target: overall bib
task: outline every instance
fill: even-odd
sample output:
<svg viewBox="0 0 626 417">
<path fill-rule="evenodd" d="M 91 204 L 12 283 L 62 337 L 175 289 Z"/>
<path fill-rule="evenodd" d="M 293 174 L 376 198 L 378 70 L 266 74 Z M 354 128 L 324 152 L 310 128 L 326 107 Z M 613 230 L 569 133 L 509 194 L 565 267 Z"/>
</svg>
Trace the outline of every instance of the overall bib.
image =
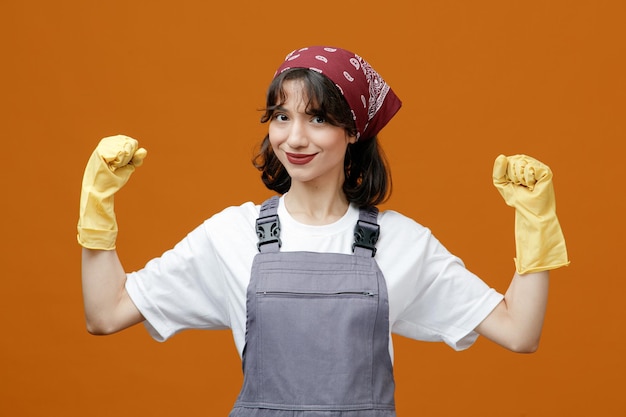
<svg viewBox="0 0 626 417">
<path fill-rule="evenodd" d="M 361 209 L 355 231 L 354 254 L 299 252 L 280 252 L 280 223 L 277 215 L 278 197 L 264 201 L 257 224 L 259 254 L 255 257 L 247 293 L 247 316 L 246 341 L 243 353 L 244 384 L 229 417 L 395 417 L 393 370 L 389 350 L 389 310 L 386 282 L 374 258 L 379 229 L 376 208 Z"/>
</svg>

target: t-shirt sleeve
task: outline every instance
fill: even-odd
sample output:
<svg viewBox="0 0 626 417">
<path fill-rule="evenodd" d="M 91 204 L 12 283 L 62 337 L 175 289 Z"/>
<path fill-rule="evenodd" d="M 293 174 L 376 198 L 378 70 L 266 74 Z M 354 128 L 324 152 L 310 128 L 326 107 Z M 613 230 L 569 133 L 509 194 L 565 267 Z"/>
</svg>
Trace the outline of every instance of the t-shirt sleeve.
<svg viewBox="0 0 626 417">
<path fill-rule="evenodd" d="M 143 269 L 127 274 L 126 288 L 130 297 L 146 320 L 145 325 L 152 337 L 159 341 L 164 341 L 176 333 L 188 329 L 221 329 L 232 328 L 233 298 L 244 295 L 250 267 L 255 250 L 244 250 L 249 247 L 255 249 L 256 237 L 253 224 L 259 209 L 251 202 L 241 206 L 230 207 L 208 219 L 160 257 L 149 261 Z M 234 326 L 242 326 L 238 321 Z M 238 303 L 235 308 L 242 308 Z"/>
<path fill-rule="evenodd" d="M 173 248 L 167 251 L 161 257 L 150 260 L 142 270 L 127 274 L 126 288 L 131 298 L 146 320 L 145 325 L 152 337 L 159 341 L 164 341 L 179 331 L 191 328 L 216 329 L 227 328 L 229 323 L 228 315 L 227 298 L 219 263 L 206 232 L 204 223 L 191 232 Z"/>
<path fill-rule="evenodd" d="M 407 337 L 424 341 L 442 341 L 456 350 L 468 349 L 476 340 L 478 335 L 474 330 L 502 300 L 503 296 L 466 268 L 461 259 L 450 253 L 433 235 L 430 230 L 409 219 L 405 218 L 395 223 L 394 242 L 396 253 L 403 253 L 402 260 L 391 268 L 399 278 L 388 283 L 395 295 L 393 314 L 392 332 Z"/>
</svg>

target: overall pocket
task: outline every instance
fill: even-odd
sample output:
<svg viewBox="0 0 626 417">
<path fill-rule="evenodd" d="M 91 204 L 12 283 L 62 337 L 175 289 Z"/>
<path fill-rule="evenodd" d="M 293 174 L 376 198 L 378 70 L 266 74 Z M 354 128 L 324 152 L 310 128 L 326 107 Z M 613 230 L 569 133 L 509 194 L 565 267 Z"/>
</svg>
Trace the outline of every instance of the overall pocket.
<svg viewBox="0 0 626 417">
<path fill-rule="evenodd" d="M 378 308 L 378 292 L 376 288 L 358 288 L 350 279 L 335 281 L 334 288 L 322 290 L 318 288 L 304 289 L 302 284 L 315 277 L 292 276 L 288 281 L 278 279 L 279 282 L 290 282 L 291 285 L 264 286 L 257 289 L 256 302 L 259 330 L 259 352 L 262 401 L 269 404 L 288 404 L 296 409 L 300 406 L 304 409 L 314 407 L 320 409 L 354 408 L 365 407 L 372 402 L 371 381 L 372 377 L 373 343 L 374 325 Z"/>
</svg>

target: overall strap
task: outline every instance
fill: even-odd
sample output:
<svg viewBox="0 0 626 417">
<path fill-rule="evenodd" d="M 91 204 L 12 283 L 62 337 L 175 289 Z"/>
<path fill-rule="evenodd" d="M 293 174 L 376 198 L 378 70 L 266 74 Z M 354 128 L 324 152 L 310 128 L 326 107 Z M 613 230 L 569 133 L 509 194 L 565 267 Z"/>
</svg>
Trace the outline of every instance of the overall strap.
<svg viewBox="0 0 626 417">
<path fill-rule="evenodd" d="M 257 247 L 260 252 L 278 252 L 281 246 L 280 233 L 280 222 L 277 213 L 279 202 L 279 196 L 273 196 L 264 202 L 261 206 L 259 216 L 256 221 L 256 231 L 258 238 Z M 369 206 L 360 208 L 358 220 L 354 230 L 354 242 L 352 248 L 354 253 L 359 256 L 368 257 L 374 257 L 376 253 L 376 245 L 380 232 L 380 228 L 377 222 L 378 212 L 378 207 Z"/>
<path fill-rule="evenodd" d="M 353 251 L 357 256 L 368 257 L 374 257 L 376 253 L 376 245 L 380 232 L 380 227 L 377 222 L 378 213 L 379 211 L 377 207 L 371 206 L 366 207 L 360 207 L 359 220 L 358 220 L 354 230 L 354 236 Z"/>
<path fill-rule="evenodd" d="M 258 247 L 259 252 L 278 252 L 281 245 L 280 234 L 280 222 L 277 213 L 279 202 L 279 196 L 273 196 L 265 201 L 261 206 L 259 216 L 256 221 L 256 231 L 258 238 L 257 249 Z"/>
</svg>

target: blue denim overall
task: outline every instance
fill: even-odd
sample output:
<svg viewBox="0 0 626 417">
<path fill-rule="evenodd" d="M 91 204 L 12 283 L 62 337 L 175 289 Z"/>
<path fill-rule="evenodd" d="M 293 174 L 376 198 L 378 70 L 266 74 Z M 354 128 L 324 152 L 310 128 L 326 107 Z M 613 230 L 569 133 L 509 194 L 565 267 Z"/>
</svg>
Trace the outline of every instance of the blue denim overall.
<svg viewBox="0 0 626 417">
<path fill-rule="evenodd" d="M 355 231 L 354 254 L 299 252 L 280 252 L 280 223 L 277 215 L 278 197 L 273 197 L 262 205 L 257 227 L 259 253 L 255 257 L 247 293 L 247 317 L 246 342 L 243 353 L 244 385 L 229 417 L 395 417 L 393 370 L 389 350 L 388 296 L 384 278 L 374 258 L 379 229 L 376 208 L 361 209 Z"/>
</svg>

